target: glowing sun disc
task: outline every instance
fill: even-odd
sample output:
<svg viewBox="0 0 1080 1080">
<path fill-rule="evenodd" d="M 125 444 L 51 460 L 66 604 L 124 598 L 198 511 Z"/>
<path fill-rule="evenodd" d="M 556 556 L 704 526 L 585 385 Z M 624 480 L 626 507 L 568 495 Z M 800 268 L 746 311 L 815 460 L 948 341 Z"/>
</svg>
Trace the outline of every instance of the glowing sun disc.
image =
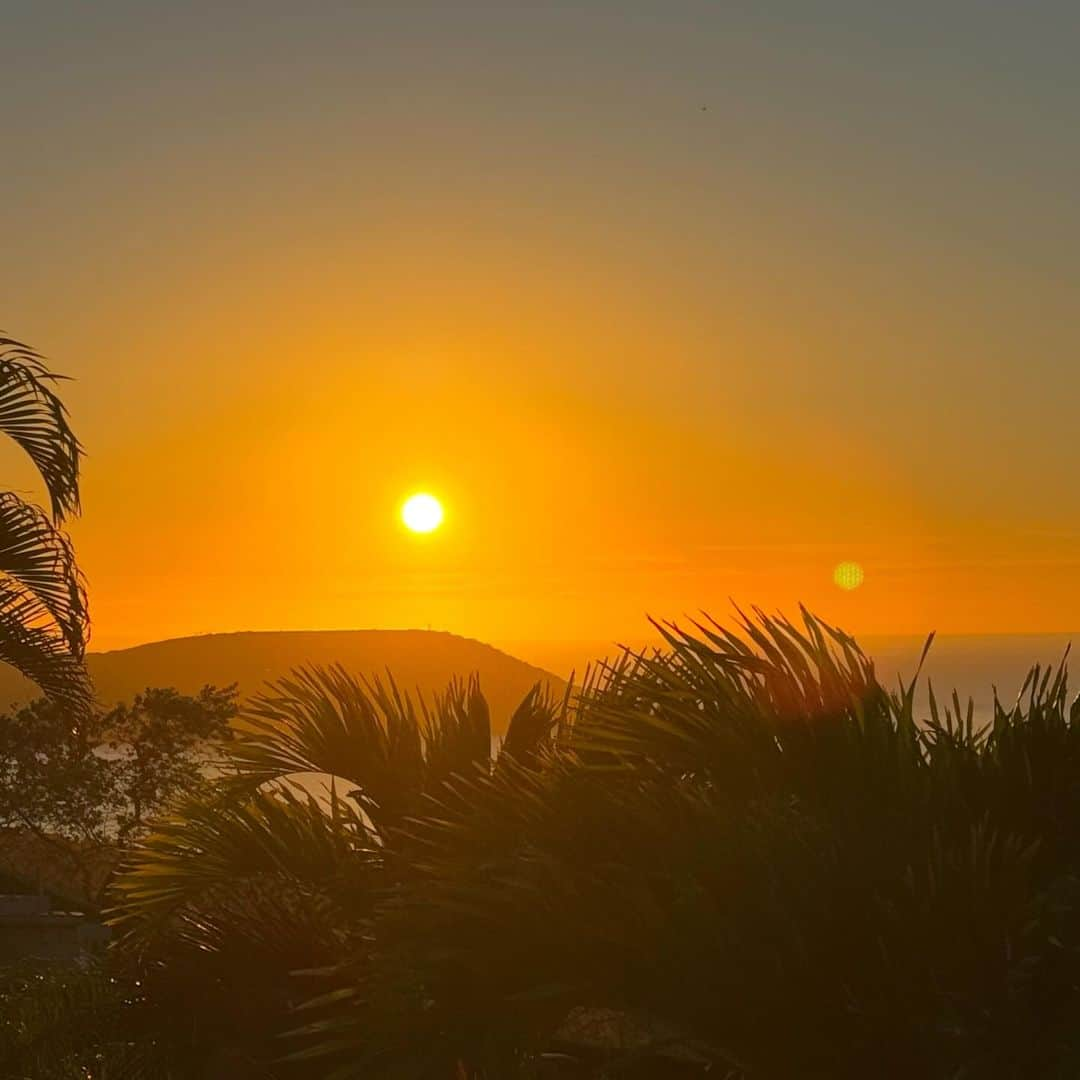
<svg viewBox="0 0 1080 1080">
<path fill-rule="evenodd" d="M 409 530 L 419 533 L 427 533 L 433 531 L 443 522 L 443 509 L 438 499 L 428 493 L 419 493 L 413 495 L 406 500 L 402 507 L 401 516 L 404 523 Z"/>
</svg>

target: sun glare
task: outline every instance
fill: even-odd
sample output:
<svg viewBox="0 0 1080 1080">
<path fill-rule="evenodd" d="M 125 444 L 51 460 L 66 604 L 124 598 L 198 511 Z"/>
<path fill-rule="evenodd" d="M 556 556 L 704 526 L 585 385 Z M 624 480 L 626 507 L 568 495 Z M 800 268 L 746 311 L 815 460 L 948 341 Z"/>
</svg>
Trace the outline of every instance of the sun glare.
<svg viewBox="0 0 1080 1080">
<path fill-rule="evenodd" d="M 443 522 L 443 509 L 438 499 L 428 493 L 419 493 L 413 495 L 406 500 L 402 507 L 401 516 L 404 523 L 409 530 L 418 533 L 427 533 L 433 531 Z"/>
</svg>

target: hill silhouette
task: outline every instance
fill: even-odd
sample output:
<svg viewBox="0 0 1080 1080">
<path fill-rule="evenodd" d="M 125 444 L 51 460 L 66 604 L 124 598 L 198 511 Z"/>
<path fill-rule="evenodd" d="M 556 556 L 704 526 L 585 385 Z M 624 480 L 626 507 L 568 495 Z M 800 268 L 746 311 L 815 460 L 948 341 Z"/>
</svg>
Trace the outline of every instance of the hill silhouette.
<svg viewBox="0 0 1080 1080">
<path fill-rule="evenodd" d="M 173 639 L 87 655 L 87 663 L 99 701 L 106 707 L 127 699 L 149 686 L 172 686 L 185 693 L 194 693 L 207 683 L 221 686 L 236 682 L 243 697 L 257 691 L 269 680 L 280 678 L 297 666 L 340 663 L 353 674 L 384 676 L 389 669 L 401 690 L 420 691 L 426 698 L 443 689 L 452 677 L 478 674 L 491 710 L 493 732 L 502 734 L 513 709 L 532 686 L 541 681 L 560 693 L 565 683 L 559 678 L 481 642 L 440 631 L 410 630 L 346 630 L 342 631 L 270 631 L 223 633 Z M 19 704 L 41 695 L 35 686 L 6 665 L 0 667 L 0 709 Z"/>
</svg>

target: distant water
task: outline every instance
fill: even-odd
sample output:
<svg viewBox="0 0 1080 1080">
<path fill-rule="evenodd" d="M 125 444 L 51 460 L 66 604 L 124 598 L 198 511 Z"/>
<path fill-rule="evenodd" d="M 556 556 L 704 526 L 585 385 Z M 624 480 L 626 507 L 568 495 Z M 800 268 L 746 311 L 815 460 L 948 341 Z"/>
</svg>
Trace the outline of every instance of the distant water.
<svg viewBox="0 0 1080 1080">
<path fill-rule="evenodd" d="M 1070 642 L 1076 640 L 1078 650 L 1072 668 L 1076 673 L 1069 686 L 1080 690 L 1080 632 L 1075 634 L 969 635 L 940 635 L 936 637 L 921 673 L 919 703 L 925 712 L 927 679 L 931 680 L 938 699 L 950 696 L 954 687 L 965 704 L 969 697 L 974 701 L 976 721 L 984 722 L 992 717 L 993 689 L 996 685 L 1001 701 L 1013 702 L 1029 669 L 1035 664 L 1057 666 Z M 559 643 L 537 642 L 507 642 L 502 646 L 514 655 L 565 678 L 575 669 L 579 674 L 591 660 L 617 655 L 613 643 L 595 642 Z M 865 637 L 859 640 L 862 647 L 874 660 L 881 682 L 892 689 L 901 675 L 907 682 L 914 673 L 926 638 L 906 635 L 902 637 Z M 638 650 L 656 643 L 638 640 L 625 643 Z"/>
</svg>

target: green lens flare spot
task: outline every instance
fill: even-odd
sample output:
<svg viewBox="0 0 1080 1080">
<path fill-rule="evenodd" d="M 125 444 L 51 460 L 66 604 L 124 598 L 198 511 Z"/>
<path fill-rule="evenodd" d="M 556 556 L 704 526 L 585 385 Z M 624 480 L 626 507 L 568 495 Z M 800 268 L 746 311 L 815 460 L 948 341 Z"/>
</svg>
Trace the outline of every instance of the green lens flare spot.
<svg viewBox="0 0 1080 1080">
<path fill-rule="evenodd" d="M 840 588 L 846 591 L 856 590 L 864 581 L 864 570 L 860 564 L 852 561 L 846 561 L 838 564 L 835 568 L 833 574 L 833 581 Z"/>
</svg>

